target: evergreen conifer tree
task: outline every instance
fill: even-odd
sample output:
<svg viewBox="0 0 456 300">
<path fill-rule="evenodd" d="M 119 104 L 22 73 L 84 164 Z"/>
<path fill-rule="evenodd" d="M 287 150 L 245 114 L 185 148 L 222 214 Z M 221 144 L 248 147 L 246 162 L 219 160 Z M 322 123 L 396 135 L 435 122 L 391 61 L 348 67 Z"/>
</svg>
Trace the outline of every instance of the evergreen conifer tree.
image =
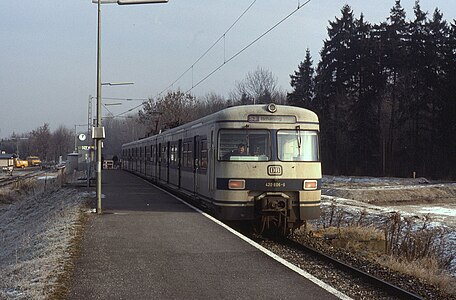
<svg viewBox="0 0 456 300">
<path fill-rule="evenodd" d="M 294 75 L 290 75 L 291 81 L 291 86 L 295 89 L 290 93 L 288 93 L 287 98 L 289 104 L 291 105 L 313 109 L 312 105 L 312 101 L 314 97 L 314 72 L 313 63 L 309 49 L 306 49 L 306 55 L 304 61 L 299 64 L 298 70 L 294 72 Z"/>
</svg>

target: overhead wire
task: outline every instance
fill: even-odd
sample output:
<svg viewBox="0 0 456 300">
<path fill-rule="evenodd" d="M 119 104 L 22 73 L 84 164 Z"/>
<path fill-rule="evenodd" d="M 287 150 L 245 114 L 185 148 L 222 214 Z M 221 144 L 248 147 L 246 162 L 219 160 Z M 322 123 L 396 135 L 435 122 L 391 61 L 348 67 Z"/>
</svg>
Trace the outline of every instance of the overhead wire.
<svg viewBox="0 0 456 300">
<path fill-rule="evenodd" d="M 186 74 L 191 70 L 192 70 L 192 79 L 193 77 L 193 69 L 195 65 L 213 49 L 223 37 L 224 40 L 226 35 L 231 30 L 255 3 L 258 0 L 254 0 L 241 14 L 229 27 L 206 51 L 188 68 L 175 80 L 158 94 L 157 96 L 160 96 L 162 94 L 171 87 L 177 82 Z M 115 116 L 115 117 L 123 115 L 136 109 L 143 105 L 144 102 L 126 111 Z"/>
<path fill-rule="evenodd" d="M 217 67 L 209 73 L 203 78 L 195 84 L 193 84 L 193 78 L 192 81 L 192 87 L 185 92 L 188 93 L 202 83 L 228 63 L 233 60 L 243 52 L 249 48 L 285 21 L 293 15 L 303 7 L 313 0 L 308 0 L 301 4 L 299 0 L 298 3 L 297 8 L 290 13 L 266 31 L 233 55 L 226 60 L 224 56 L 224 62 Z M 225 36 L 227 32 L 229 32 L 245 13 L 252 7 L 256 0 L 254 0 L 250 5 L 236 20 L 221 37 L 198 58 L 193 64 L 172 83 L 157 95 L 160 95 L 176 83 L 180 79 L 190 70 L 194 67 L 194 65 L 198 62 Z M 126 111 L 113 117 L 121 116 L 138 108 L 144 104 L 144 102 Z"/>
<path fill-rule="evenodd" d="M 102 103 L 103 106 L 112 116 L 113 114 L 104 103 Z"/>
<path fill-rule="evenodd" d="M 312 0 L 308 0 L 302 4 L 301 5 L 298 1 L 298 5 L 296 9 L 282 19 L 277 23 L 247 45 L 217 67 L 202 79 L 199 81 L 189 89 L 185 92 L 187 93 L 191 91 L 196 87 L 207 79 L 223 67 L 223 66 L 231 61 L 254 44 L 289 18 L 293 15 L 304 6 L 308 4 Z"/>
<path fill-rule="evenodd" d="M 194 66 L 204 57 L 209 53 L 209 51 L 213 49 L 218 43 L 221 39 L 225 39 L 226 34 L 235 26 L 238 22 L 247 12 L 254 4 L 257 0 L 254 0 L 242 13 L 231 25 L 207 50 L 189 67 L 175 80 L 158 94 L 159 97 L 162 94 L 171 87 L 177 82 L 186 74 L 191 70 L 193 71 Z"/>
<path fill-rule="evenodd" d="M 130 112 L 138 108 L 144 104 L 146 102 L 142 102 L 142 103 L 128 110 L 118 114 L 113 117 L 118 117 Z"/>
<path fill-rule="evenodd" d="M 146 101 L 149 99 L 143 98 L 125 98 L 109 97 L 102 97 L 102 99 L 110 100 L 131 101 Z"/>
</svg>

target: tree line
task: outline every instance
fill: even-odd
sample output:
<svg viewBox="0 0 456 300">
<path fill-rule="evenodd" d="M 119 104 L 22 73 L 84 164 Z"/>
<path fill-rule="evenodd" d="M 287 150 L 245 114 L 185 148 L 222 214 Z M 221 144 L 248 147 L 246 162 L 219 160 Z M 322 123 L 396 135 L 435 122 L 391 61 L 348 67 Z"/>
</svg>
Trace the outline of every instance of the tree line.
<svg viewBox="0 0 456 300">
<path fill-rule="evenodd" d="M 310 50 L 306 51 L 305 59 L 291 77 L 292 92 L 288 94 L 288 104 L 312 109 L 319 115 L 321 122 L 321 149 L 323 166 L 325 174 L 409 176 L 414 172 L 420 176 L 439 178 L 456 178 L 456 96 L 453 90 L 456 85 L 456 22 L 447 23 L 438 9 L 430 16 L 420 8 L 419 1 L 415 2 L 413 19 L 408 21 L 400 0 L 396 0 L 386 21 L 379 24 L 369 24 L 362 16 L 355 18 L 352 9 L 347 4 L 342 8 L 340 17 L 328 23 L 328 36 L 321 51 L 321 59 L 314 70 Z"/>
<path fill-rule="evenodd" d="M 23 159 L 29 156 L 38 156 L 43 162 L 58 162 L 61 156 L 66 160 L 66 155 L 74 150 L 74 140 L 75 136 L 73 131 L 62 125 L 53 131 L 51 132 L 48 122 L 43 124 L 30 132 L 21 134 L 13 133 L 10 138 L 1 140 L 0 145 L 0 150 L 7 153 L 16 154 Z"/>
<path fill-rule="evenodd" d="M 286 93 L 278 87 L 278 80 L 271 71 L 258 66 L 255 70 L 248 72 L 243 80 L 237 81 L 228 98 L 214 93 L 209 93 L 201 97 L 196 97 L 189 93 L 186 93 L 179 90 L 169 91 L 164 95 L 149 99 L 138 113 L 139 121 L 145 128 L 145 132 L 146 136 L 154 135 L 161 131 L 176 127 L 220 110 L 227 107 L 241 105 L 270 103 L 287 104 Z"/>
</svg>

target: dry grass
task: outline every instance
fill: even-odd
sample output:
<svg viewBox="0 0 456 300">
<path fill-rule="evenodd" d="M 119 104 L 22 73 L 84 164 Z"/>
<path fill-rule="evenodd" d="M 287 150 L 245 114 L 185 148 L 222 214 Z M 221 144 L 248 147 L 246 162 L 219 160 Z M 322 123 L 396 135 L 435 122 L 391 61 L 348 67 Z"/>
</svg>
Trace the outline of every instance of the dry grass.
<svg viewBox="0 0 456 300">
<path fill-rule="evenodd" d="M 350 226 L 346 227 L 329 227 L 312 232 L 312 236 L 324 239 L 333 246 L 368 255 L 383 253 L 385 249 L 386 242 L 382 231 L 372 226 L 363 227 L 361 226 Z"/>
<path fill-rule="evenodd" d="M 322 231 L 325 235 L 329 235 L 336 236 L 339 238 L 361 241 L 380 240 L 384 240 L 384 233 L 380 230 L 372 226 L 363 227 L 361 226 L 350 226 L 346 227 L 332 227 L 326 228 Z M 318 231 L 314 233 L 318 235 Z"/>
<path fill-rule="evenodd" d="M 385 236 L 387 243 L 386 254 L 411 262 L 429 259 L 436 261 L 442 270 L 448 269 L 455 257 L 455 253 L 446 251 L 448 246 L 446 239 L 447 231 L 441 227 L 430 227 L 432 219 L 427 215 L 420 225 L 415 218 L 403 218 L 399 213 L 395 213 L 389 219 L 384 226 Z"/>
<path fill-rule="evenodd" d="M 350 216 L 333 203 L 322 217 L 322 227 L 311 233 L 317 237 L 321 237 L 333 246 L 349 250 L 368 257 L 375 257 L 379 263 L 395 271 L 416 277 L 435 286 L 451 295 L 456 295 L 456 278 L 451 276 L 450 267 L 456 255 L 454 251 L 448 251 L 450 246 L 446 239 L 448 232 L 441 227 L 433 227 L 431 218 L 427 215 L 424 219 L 410 218 L 404 218 L 398 213 L 394 213 L 380 224 L 376 224 L 376 227 L 367 224 L 366 211 L 361 211 L 358 215 Z"/>
<path fill-rule="evenodd" d="M 404 273 L 423 280 L 437 287 L 441 290 L 451 295 L 456 295 L 456 279 L 447 272 L 442 270 L 439 265 L 438 261 L 432 258 L 419 259 L 412 261 L 403 260 L 395 256 L 385 256 L 387 255 L 377 258 L 377 262 L 397 272 Z"/>
<path fill-rule="evenodd" d="M 38 184 L 36 180 L 32 178 L 28 179 L 26 179 L 20 180 L 14 183 L 13 186 L 12 190 L 18 194 L 27 195 L 32 195 L 37 193 L 37 190 Z"/>
</svg>

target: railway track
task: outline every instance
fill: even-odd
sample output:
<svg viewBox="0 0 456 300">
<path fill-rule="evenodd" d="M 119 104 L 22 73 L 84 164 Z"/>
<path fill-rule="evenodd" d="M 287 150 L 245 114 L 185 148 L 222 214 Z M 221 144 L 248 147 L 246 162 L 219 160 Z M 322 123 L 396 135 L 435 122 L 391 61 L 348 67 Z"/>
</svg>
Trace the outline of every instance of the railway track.
<svg viewBox="0 0 456 300">
<path fill-rule="evenodd" d="M 234 226 L 235 230 L 239 231 L 262 246 L 275 253 L 295 265 L 301 268 L 331 285 L 342 292 L 355 299 L 431 299 L 434 297 L 427 297 L 431 292 L 427 293 L 425 297 L 419 295 L 413 290 L 404 287 L 381 278 L 334 257 L 322 251 L 318 250 L 302 241 L 291 238 L 269 237 L 263 235 L 257 235 L 248 230 Z M 410 285 L 410 282 L 404 282 L 404 285 Z M 440 299 L 438 296 L 433 299 Z M 424 290 L 417 288 L 422 292 Z"/>
<path fill-rule="evenodd" d="M 37 170 L 32 171 L 32 172 L 24 174 L 16 175 L 0 178 L 0 188 L 19 182 L 19 181 L 35 177 L 36 176 L 42 175 L 46 173 L 46 171 L 38 170 Z"/>
<path fill-rule="evenodd" d="M 341 270 L 349 273 L 357 277 L 358 277 L 385 292 L 391 295 L 400 299 L 423 299 L 422 297 L 399 286 L 389 282 L 353 266 L 347 263 L 333 257 L 308 245 L 302 243 L 291 238 L 284 241 L 284 243 L 299 251 L 304 251 L 311 254 L 319 259 L 328 263 L 335 266 Z"/>
</svg>

